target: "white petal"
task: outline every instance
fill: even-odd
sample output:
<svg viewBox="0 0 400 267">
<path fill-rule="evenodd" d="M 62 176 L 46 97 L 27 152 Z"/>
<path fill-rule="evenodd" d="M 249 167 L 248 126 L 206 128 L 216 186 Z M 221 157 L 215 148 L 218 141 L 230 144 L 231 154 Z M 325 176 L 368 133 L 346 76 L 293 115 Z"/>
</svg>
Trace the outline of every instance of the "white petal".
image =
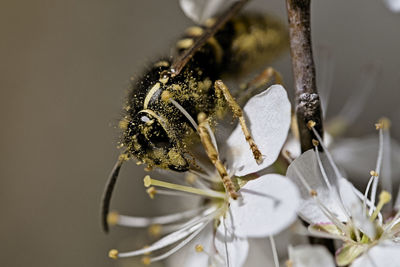
<svg viewBox="0 0 400 267">
<path fill-rule="evenodd" d="M 227 212 L 226 219 L 226 223 L 229 231 L 240 237 L 266 237 L 271 235 L 275 235 L 290 225 L 297 218 L 296 211 L 300 201 L 299 192 L 295 185 L 286 177 L 276 174 L 267 174 L 255 180 L 250 181 L 239 191 L 242 197 L 237 200 L 230 201 L 230 212 Z"/>
<path fill-rule="evenodd" d="M 214 250 L 213 245 L 213 226 L 211 222 L 197 237 L 179 251 L 169 257 L 167 261 L 167 266 L 175 267 L 176 266 L 186 266 L 201 267 L 208 266 L 210 259 L 208 255 L 204 252 L 196 252 L 195 249 L 196 245 L 202 245 L 204 249 L 207 253 L 213 253 Z"/>
<path fill-rule="evenodd" d="M 314 150 L 308 150 L 290 164 L 286 174 L 300 189 L 302 200 L 299 210 L 299 214 L 303 219 L 312 224 L 327 223 L 331 222 L 322 211 L 310 194 L 310 189 L 315 190 L 318 194 L 319 199 L 329 210 L 337 218 L 341 221 L 346 221 L 347 217 L 340 205 L 340 201 L 334 188 L 337 187 L 338 182 L 332 168 L 330 168 L 329 164 L 323 164 L 331 189 L 325 182 L 316 158 Z M 320 155 L 323 163 L 326 162 L 322 153 Z M 306 185 L 301 181 L 305 181 Z"/>
<path fill-rule="evenodd" d="M 207 19 L 222 11 L 234 2 L 238 0 L 180 0 L 179 3 L 186 16 L 193 20 L 195 23 L 200 24 L 204 23 Z"/>
<path fill-rule="evenodd" d="M 215 246 L 218 252 L 225 264 L 222 266 L 239 267 L 244 266 L 248 253 L 249 248 L 249 244 L 245 238 L 241 238 L 235 235 L 230 234 L 225 226 L 224 220 L 223 218 L 217 230 L 215 241 Z"/>
<path fill-rule="evenodd" d="M 380 266 L 389 267 L 396 267 L 400 266 L 400 259 L 399 255 L 400 251 L 400 245 L 390 242 L 386 242 L 375 246 L 370 249 L 360 257 L 355 260 L 351 266 L 352 267 L 382 267 Z"/>
<path fill-rule="evenodd" d="M 275 266 L 274 263 L 273 257 L 272 250 L 269 240 L 266 238 L 250 238 L 249 240 L 248 238 L 249 246 L 249 250 L 248 257 L 245 263 L 245 267 L 260 267 L 260 262 L 264 263 L 261 265 L 270 267 Z M 287 247 L 286 250 L 287 252 Z"/>
<path fill-rule="evenodd" d="M 286 139 L 291 119 L 290 111 L 291 107 L 285 89 L 280 85 L 274 85 L 265 91 L 251 98 L 244 107 L 244 113 L 253 138 L 263 156 L 263 162 L 259 165 L 256 163 L 251 150 L 245 139 L 244 135 L 240 126 L 238 125 L 229 137 L 227 141 L 227 164 L 231 171 L 232 169 L 236 176 L 243 176 L 263 169 L 275 162 Z"/>
<path fill-rule="evenodd" d="M 385 0 L 383 1 L 387 4 L 386 5 L 391 11 L 396 12 L 400 12 L 400 1 L 398 0 Z"/>
<path fill-rule="evenodd" d="M 335 267 L 334 259 L 326 248 L 322 246 L 317 245 L 313 246 L 309 245 L 300 245 L 290 249 L 290 259 L 293 263 L 293 267 L 321 267 L 319 266 L 328 267 Z"/>
<path fill-rule="evenodd" d="M 355 181 L 362 183 L 360 184 L 365 185 L 369 176 L 369 172 L 375 168 L 377 157 L 378 156 L 379 142 L 377 134 L 375 135 L 366 137 L 342 139 L 334 143 L 330 150 L 337 164 L 345 170 L 353 180 L 357 177 L 359 178 Z M 390 155 L 391 159 L 390 165 L 392 166 L 391 173 L 392 178 L 400 176 L 400 158 L 400 144 L 395 140 L 391 138 L 391 145 L 390 147 L 391 151 Z M 381 181 L 385 180 L 385 169 L 382 169 L 380 176 Z M 383 157 L 383 162 L 389 160 L 387 157 Z"/>
</svg>

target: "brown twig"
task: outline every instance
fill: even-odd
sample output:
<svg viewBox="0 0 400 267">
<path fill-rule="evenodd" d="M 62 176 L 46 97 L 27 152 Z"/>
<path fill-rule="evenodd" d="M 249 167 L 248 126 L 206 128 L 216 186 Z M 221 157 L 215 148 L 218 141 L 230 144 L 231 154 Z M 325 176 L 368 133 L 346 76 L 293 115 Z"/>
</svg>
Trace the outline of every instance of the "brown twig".
<svg viewBox="0 0 400 267">
<path fill-rule="evenodd" d="M 293 68 L 296 103 L 296 112 L 302 153 L 313 147 L 312 139 L 317 139 L 307 125 L 308 121 L 313 121 L 316 123 L 315 128 L 320 135 L 323 136 L 322 114 L 320 101 L 316 85 L 316 77 L 312 51 L 311 38 L 310 13 L 310 0 L 287 0 L 287 8 L 289 24 L 290 45 L 292 60 L 292 68 Z"/>
<path fill-rule="evenodd" d="M 316 76 L 312 50 L 311 37 L 310 10 L 311 0 L 286 0 L 287 6 L 289 25 L 290 43 L 294 80 L 296 103 L 296 110 L 297 120 L 300 137 L 301 151 L 304 152 L 314 147 L 313 142 L 316 138 L 314 134 L 308 127 L 308 121 L 315 121 L 315 128 L 321 137 L 323 136 L 323 127 L 321 106 L 316 84 Z M 333 240 L 310 237 L 310 243 L 324 245 L 333 255 L 335 252 L 335 248 Z"/>
</svg>

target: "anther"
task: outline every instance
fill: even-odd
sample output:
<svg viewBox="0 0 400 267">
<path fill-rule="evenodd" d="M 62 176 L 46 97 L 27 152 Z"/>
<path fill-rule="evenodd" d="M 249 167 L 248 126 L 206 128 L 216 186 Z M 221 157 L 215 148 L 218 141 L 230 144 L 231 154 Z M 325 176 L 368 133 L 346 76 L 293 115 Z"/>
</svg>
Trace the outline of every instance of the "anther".
<svg viewBox="0 0 400 267">
<path fill-rule="evenodd" d="M 386 204 L 391 200 L 391 195 L 390 193 L 386 191 L 382 191 L 379 196 L 379 202 L 383 202 L 381 203 Z"/>
<path fill-rule="evenodd" d="M 151 183 L 152 185 L 151 177 L 148 175 L 146 175 L 143 181 L 144 181 L 144 186 L 146 187 L 150 187 Z"/>
<path fill-rule="evenodd" d="M 390 128 L 391 124 L 391 121 L 387 118 L 384 117 L 380 119 L 378 123 L 380 124 L 382 129 L 386 130 Z"/>
<path fill-rule="evenodd" d="M 153 199 L 154 199 L 156 192 L 157 194 L 157 189 L 156 191 L 155 187 L 149 187 L 146 191 L 150 198 Z"/>
<path fill-rule="evenodd" d="M 159 237 L 161 233 L 162 226 L 158 224 L 153 224 L 155 225 L 151 225 L 148 229 L 148 232 L 150 236 L 157 237 Z"/>
<path fill-rule="evenodd" d="M 147 266 L 151 264 L 151 260 L 150 257 L 143 257 L 141 260 L 142 263 Z"/>
<path fill-rule="evenodd" d="M 116 225 L 118 223 L 119 219 L 119 214 L 116 212 L 110 212 L 107 217 L 107 221 L 109 225 Z"/>
<path fill-rule="evenodd" d="M 376 130 L 382 129 L 383 127 L 384 126 L 380 123 L 375 123 L 375 126 Z"/>
<path fill-rule="evenodd" d="M 197 244 L 195 247 L 195 251 L 199 253 L 204 251 L 204 247 L 200 244 Z"/>
<path fill-rule="evenodd" d="M 311 197 L 315 197 L 319 194 L 314 190 L 311 190 L 310 193 Z"/>
<path fill-rule="evenodd" d="M 312 143 L 315 147 L 319 146 L 319 141 L 315 139 L 312 139 Z"/>
<path fill-rule="evenodd" d="M 285 263 L 285 266 L 288 267 L 293 267 L 293 262 L 291 260 L 287 260 Z"/>
<path fill-rule="evenodd" d="M 381 210 L 385 204 L 389 203 L 391 199 L 391 195 L 390 193 L 386 191 L 382 191 L 379 196 L 379 201 L 373 214 L 371 215 L 370 220 L 370 221 L 374 221 Z"/>
<path fill-rule="evenodd" d="M 119 254 L 118 250 L 114 249 L 111 249 L 108 254 L 109 257 L 113 259 L 117 259 L 118 257 L 118 252 Z"/>
<path fill-rule="evenodd" d="M 379 175 L 376 171 L 372 170 L 371 169 L 370 174 L 371 176 L 378 177 Z"/>
<path fill-rule="evenodd" d="M 311 130 L 314 126 L 315 128 L 316 122 L 312 120 L 311 120 L 310 119 L 307 123 L 307 127 Z"/>
</svg>

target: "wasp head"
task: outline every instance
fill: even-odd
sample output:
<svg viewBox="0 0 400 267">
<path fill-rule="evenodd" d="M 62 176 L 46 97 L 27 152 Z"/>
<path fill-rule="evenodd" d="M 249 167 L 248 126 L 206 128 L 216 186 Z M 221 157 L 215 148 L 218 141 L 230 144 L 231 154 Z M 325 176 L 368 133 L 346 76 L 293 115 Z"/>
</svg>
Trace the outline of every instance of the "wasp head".
<svg viewBox="0 0 400 267">
<path fill-rule="evenodd" d="M 189 165 L 177 140 L 171 136 L 171 132 L 168 127 L 167 123 L 154 113 L 148 112 L 139 112 L 128 122 L 124 133 L 123 140 L 124 145 L 129 149 L 127 150 L 140 161 L 146 164 L 150 167 L 157 167 L 181 172 L 189 170 Z"/>
</svg>

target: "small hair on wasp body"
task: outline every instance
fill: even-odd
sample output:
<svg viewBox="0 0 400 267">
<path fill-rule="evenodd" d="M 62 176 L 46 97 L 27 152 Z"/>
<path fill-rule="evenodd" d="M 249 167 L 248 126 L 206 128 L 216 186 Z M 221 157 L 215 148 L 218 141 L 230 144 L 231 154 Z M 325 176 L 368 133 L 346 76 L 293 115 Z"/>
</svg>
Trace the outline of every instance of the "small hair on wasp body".
<svg viewBox="0 0 400 267">
<path fill-rule="evenodd" d="M 188 28 L 183 37 L 176 44 L 177 55 L 174 60 L 166 59 L 157 60 L 138 80 L 133 82 L 124 108 L 126 113 L 119 125 L 123 132 L 121 145 L 124 150 L 113 169 L 107 182 L 102 201 L 102 224 L 104 231 L 108 232 L 107 219 L 112 192 L 122 165 L 127 160 L 132 157 L 147 165 L 147 169 L 158 168 L 181 172 L 192 170 L 203 172 L 189 148 L 194 144 L 202 144 L 205 153 L 217 171 L 228 194 L 235 200 L 237 194 L 223 163 L 219 158 L 215 138 L 212 131 L 215 119 L 221 118 L 228 108 L 239 121 L 245 138 L 257 163 L 262 162 L 262 155 L 252 137 L 248 128 L 241 108 L 227 87 L 220 79 L 222 75 L 236 75 L 270 61 L 278 56 L 288 46 L 288 35 L 284 26 L 277 20 L 268 16 L 255 13 L 236 15 L 249 0 L 241 0 L 236 2 L 227 10 L 215 19 L 210 19 L 203 25 Z M 244 87 L 243 91 L 250 95 L 272 80 L 281 83 L 280 75 L 273 68 L 268 68 Z"/>
</svg>

